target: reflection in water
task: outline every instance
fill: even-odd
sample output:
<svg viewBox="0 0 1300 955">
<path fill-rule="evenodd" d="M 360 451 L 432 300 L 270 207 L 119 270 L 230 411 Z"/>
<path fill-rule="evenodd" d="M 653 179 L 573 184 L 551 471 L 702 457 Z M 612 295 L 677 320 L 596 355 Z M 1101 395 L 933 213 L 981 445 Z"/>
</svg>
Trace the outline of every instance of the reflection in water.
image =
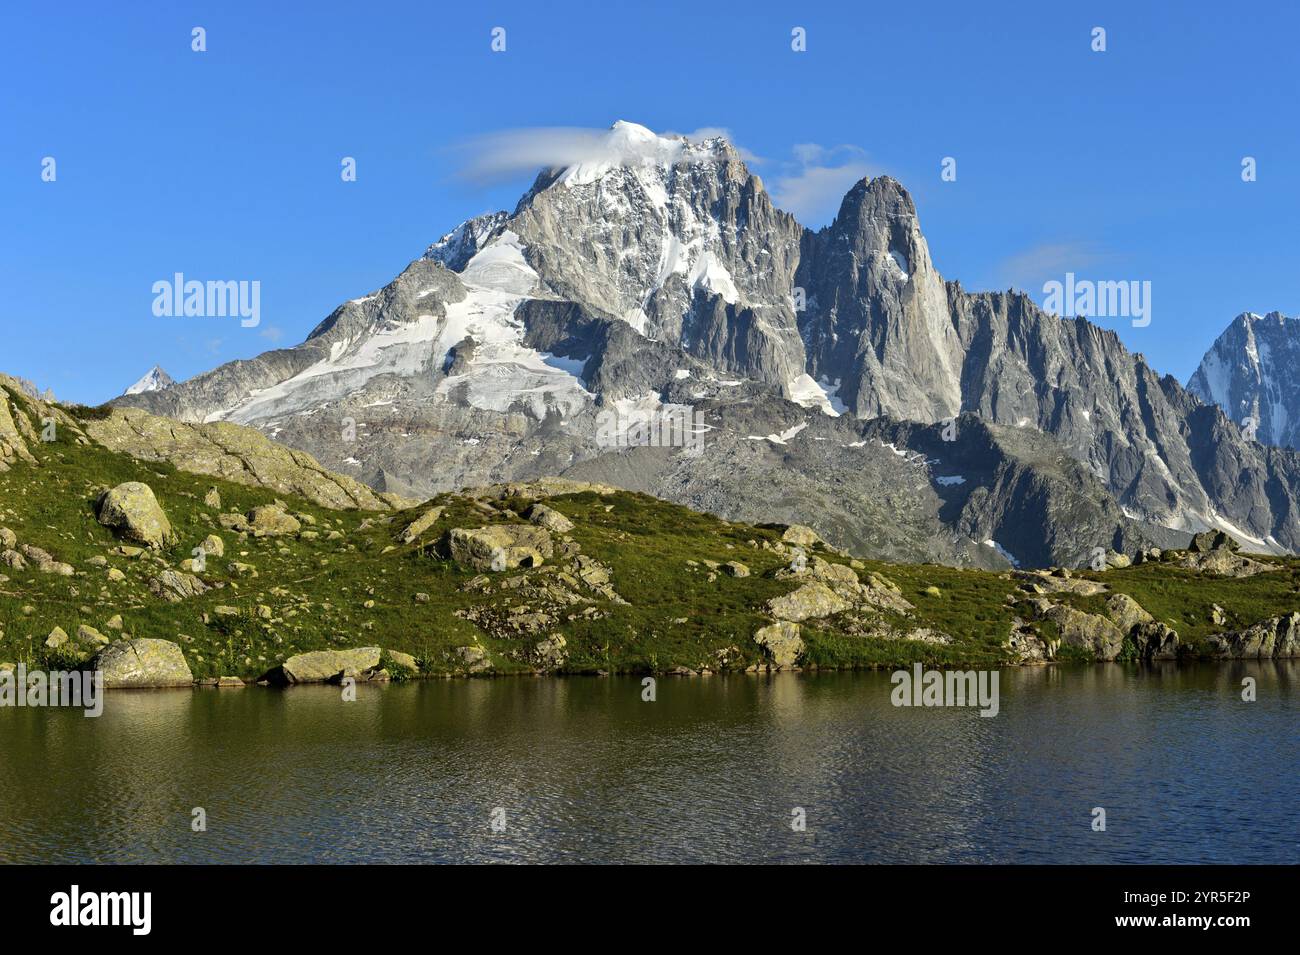
<svg viewBox="0 0 1300 955">
<path fill-rule="evenodd" d="M 0 861 L 246 862 L 491 861 L 1270 862 L 1296 862 L 1298 837 L 1296 689 L 1300 663 L 1236 663 L 1219 666 L 1021 668 L 1001 671 L 1000 715 L 982 719 L 975 708 L 894 708 L 888 672 L 659 679 L 657 703 L 644 703 L 639 678 L 485 679 L 360 688 L 357 702 L 344 704 L 335 687 L 110 693 L 101 719 L 86 719 L 77 711 L 0 709 Z M 1248 675 L 1258 682 L 1258 702 L 1241 702 L 1241 680 Z M 495 806 L 506 809 L 507 831 L 494 834 L 488 821 Z M 1090 831 L 1094 806 L 1106 808 L 1108 832 Z M 191 832 L 192 808 L 206 810 L 208 831 Z M 807 832 L 790 829 L 793 807 L 807 810 Z"/>
</svg>

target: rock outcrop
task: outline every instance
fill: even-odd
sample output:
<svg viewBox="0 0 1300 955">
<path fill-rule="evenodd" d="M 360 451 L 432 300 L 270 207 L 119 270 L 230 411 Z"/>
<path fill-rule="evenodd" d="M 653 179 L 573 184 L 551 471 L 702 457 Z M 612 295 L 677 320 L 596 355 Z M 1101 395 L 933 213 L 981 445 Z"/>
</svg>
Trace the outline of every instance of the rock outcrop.
<svg viewBox="0 0 1300 955">
<path fill-rule="evenodd" d="M 94 657 L 93 668 L 102 672 L 105 688 L 140 688 L 190 686 L 193 682 L 192 673 L 179 646 L 171 641 L 146 638 L 136 638 L 112 642 Z"/>
</svg>

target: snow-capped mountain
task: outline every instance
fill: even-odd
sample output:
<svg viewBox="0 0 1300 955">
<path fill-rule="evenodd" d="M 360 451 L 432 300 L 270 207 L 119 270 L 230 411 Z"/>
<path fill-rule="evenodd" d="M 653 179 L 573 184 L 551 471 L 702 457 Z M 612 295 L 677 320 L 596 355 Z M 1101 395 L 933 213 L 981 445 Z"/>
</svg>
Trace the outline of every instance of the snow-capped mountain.
<svg viewBox="0 0 1300 955">
<path fill-rule="evenodd" d="M 1295 372 L 1300 366 L 1300 320 L 1272 312 L 1263 316 L 1252 313 L 1239 314 L 1209 349 L 1188 383 L 1188 390 L 1204 401 L 1218 405 L 1246 431 L 1264 443 L 1293 448 L 1300 447 L 1300 381 Z"/>
<path fill-rule="evenodd" d="M 1259 550 L 1300 547 L 1300 457 L 1249 441 L 1238 426 L 1127 351 L 1116 336 L 1083 320 L 1049 316 L 1022 293 L 967 293 L 934 269 L 911 196 L 892 178 L 863 179 L 848 192 L 832 225 L 814 233 L 777 208 L 732 145 L 720 138 L 692 141 L 617 122 L 594 154 L 565 168 L 544 170 L 514 209 L 477 217 L 446 233 L 385 288 L 341 305 L 300 345 L 232 363 L 163 390 L 118 399 L 178 418 L 245 422 L 383 490 L 415 495 L 471 484 L 555 474 L 599 478 L 739 518 L 809 522 L 834 539 L 882 555 L 989 565 L 1078 562 L 1085 553 L 1219 526 Z M 610 421 L 624 431 L 682 409 L 702 415 L 703 453 L 607 440 Z"/>
<path fill-rule="evenodd" d="M 124 395 L 133 395 L 162 390 L 176 384 L 169 374 L 159 366 L 155 365 L 152 369 L 124 391 Z"/>
</svg>

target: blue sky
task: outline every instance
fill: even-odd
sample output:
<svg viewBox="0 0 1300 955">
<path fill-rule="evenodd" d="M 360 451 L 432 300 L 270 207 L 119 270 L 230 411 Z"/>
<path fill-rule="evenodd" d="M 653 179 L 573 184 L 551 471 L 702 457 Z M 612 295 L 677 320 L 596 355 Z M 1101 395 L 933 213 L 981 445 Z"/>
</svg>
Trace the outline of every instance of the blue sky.
<svg viewBox="0 0 1300 955">
<path fill-rule="evenodd" d="M 0 15 L 0 369 L 31 378 L 64 399 L 95 403 L 118 393 L 157 362 L 178 378 L 301 339 L 339 303 L 381 287 L 442 233 L 473 213 L 513 206 L 532 174 L 476 175 L 474 141 L 487 134 L 528 127 L 605 127 L 621 117 L 661 131 L 725 127 L 770 188 L 813 227 L 830 221 L 843 191 L 861 174 L 889 173 L 912 190 L 937 268 L 970 288 L 1023 287 L 1042 302 L 1042 283 L 1065 274 L 1152 282 L 1152 323 L 1101 320 L 1159 369 L 1185 380 L 1216 335 L 1241 311 L 1300 311 L 1295 223 L 1300 222 L 1300 150 L 1294 46 L 1300 19 L 1290 4 L 1130 3 L 921 4 L 664 2 L 626 10 L 607 3 L 316 3 L 309 6 L 234 2 L 33 3 L 9 0 Z M 192 278 L 261 281 L 261 325 L 242 329 L 237 319 L 154 317 L 152 284 L 177 272 Z M 343 156 L 356 157 L 357 182 L 340 180 Z M 206 28 L 207 52 L 190 50 L 194 26 Z M 1245 155 L 1257 159 L 1258 181 L 1240 179 Z M 807 52 L 790 50 L 795 26 L 807 29 Z M 957 181 L 940 181 L 945 156 L 957 159 Z M 1107 29 L 1105 53 L 1089 48 L 1096 25 Z M 489 48 L 495 26 L 506 28 L 506 52 Z M 47 155 L 57 162 L 54 183 L 40 178 Z"/>
</svg>

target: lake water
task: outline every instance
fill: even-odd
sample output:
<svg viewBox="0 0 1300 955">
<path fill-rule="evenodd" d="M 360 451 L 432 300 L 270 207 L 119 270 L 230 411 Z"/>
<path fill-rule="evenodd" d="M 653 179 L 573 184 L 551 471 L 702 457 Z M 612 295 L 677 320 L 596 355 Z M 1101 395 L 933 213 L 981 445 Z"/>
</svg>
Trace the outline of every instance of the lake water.
<svg viewBox="0 0 1300 955">
<path fill-rule="evenodd" d="M 1003 670 L 999 715 L 983 719 L 975 709 L 895 708 L 888 672 L 660 678 L 656 702 L 643 702 L 640 678 L 505 678 L 358 687 L 358 700 L 345 703 L 335 687 L 112 692 L 98 720 L 67 710 L 0 709 L 0 862 L 581 862 L 1300 862 L 1300 735 L 1297 731 L 1297 662 L 1136 668 L 1111 665 Z M 1241 680 L 1257 680 L 1258 701 L 1241 701 Z M 1093 807 L 1106 809 L 1106 832 L 1092 831 Z M 207 832 L 191 830 L 193 808 L 206 811 Z M 790 827 L 796 806 L 806 812 L 806 832 Z M 504 809 L 505 831 L 492 831 L 496 808 Z"/>
</svg>

